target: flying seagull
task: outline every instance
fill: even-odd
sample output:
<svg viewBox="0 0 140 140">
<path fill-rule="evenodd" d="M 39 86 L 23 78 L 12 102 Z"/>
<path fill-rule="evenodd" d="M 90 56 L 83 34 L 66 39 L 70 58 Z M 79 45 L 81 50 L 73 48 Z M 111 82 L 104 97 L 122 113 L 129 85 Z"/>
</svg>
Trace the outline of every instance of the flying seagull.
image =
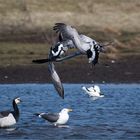
<svg viewBox="0 0 140 140">
<path fill-rule="evenodd" d="M 36 113 L 35 115 L 48 121 L 51 123 L 52 123 L 56 126 L 62 125 L 66 124 L 69 119 L 69 114 L 67 113 L 72 111 L 72 109 L 69 109 L 65 108 L 63 109 L 58 113 Z"/>
<path fill-rule="evenodd" d="M 58 38 L 56 42 L 50 49 L 49 55 L 47 59 L 41 59 L 33 60 L 34 63 L 44 63 L 53 61 L 57 62 L 65 60 L 72 58 L 76 56 L 83 55 L 87 55 L 88 60 L 90 60 L 87 62 L 94 64 L 98 63 L 99 54 L 100 52 L 104 52 L 104 46 L 97 42 L 93 39 L 85 35 L 81 34 L 79 34 L 75 28 L 69 25 L 67 25 L 63 23 L 56 23 L 53 28 L 58 34 Z M 76 52 L 73 53 L 66 56 L 64 56 L 68 50 L 68 49 L 72 49 L 75 48 L 77 49 Z"/>
<path fill-rule="evenodd" d="M 19 110 L 17 104 L 21 102 L 20 98 L 18 97 L 13 99 L 13 103 L 11 104 L 13 104 L 13 108 L 14 110 L 13 111 L 9 111 L 8 109 L 8 111 L 4 111 L 0 112 L 0 127 L 8 127 L 13 125 L 17 123 L 15 122 L 18 122 L 19 118 Z"/>
<path fill-rule="evenodd" d="M 54 27 L 53 28 L 56 32 L 57 33 L 59 34 L 60 42 L 63 42 L 68 41 L 68 42 L 72 41 L 73 45 L 70 46 L 73 46 L 78 49 L 79 52 L 84 55 L 88 55 L 87 56 L 89 60 L 89 63 L 93 63 L 94 65 L 98 62 L 99 52 L 103 52 L 104 49 L 102 45 L 101 45 L 91 38 L 85 35 L 81 34 L 79 34 L 75 28 L 69 25 L 67 25 L 63 23 L 56 23 Z"/>
<path fill-rule="evenodd" d="M 48 64 L 49 70 L 54 86 L 58 93 L 63 99 L 64 97 L 64 89 L 60 79 L 55 69 L 53 62 L 58 62 L 70 59 L 77 56 L 82 55 L 86 55 L 88 59 L 88 62 L 93 64 L 94 65 L 98 63 L 99 54 L 100 52 L 104 52 L 104 46 L 97 42 L 93 39 L 85 35 L 81 34 L 79 34 L 75 28 L 69 25 L 67 25 L 63 23 L 56 23 L 53 28 L 56 32 L 58 35 L 58 37 L 55 44 L 50 48 L 50 52 L 49 53 L 48 58 L 44 59 L 40 59 L 34 60 L 32 62 L 40 64 L 44 63 L 49 62 Z M 70 49 L 74 49 L 75 47 L 76 51 L 68 55 L 66 55 L 66 52 Z"/>
</svg>

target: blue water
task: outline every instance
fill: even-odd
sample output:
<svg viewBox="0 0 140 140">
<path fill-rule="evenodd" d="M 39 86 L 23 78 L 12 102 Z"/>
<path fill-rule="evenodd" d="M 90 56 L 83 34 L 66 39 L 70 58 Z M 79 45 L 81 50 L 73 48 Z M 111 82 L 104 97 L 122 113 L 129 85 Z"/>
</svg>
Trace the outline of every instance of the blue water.
<svg viewBox="0 0 140 140">
<path fill-rule="evenodd" d="M 140 140 L 140 84 L 99 84 L 101 90 L 105 97 L 96 100 L 92 100 L 89 96 L 82 91 L 81 87 L 83 84 L 64 84 L 65 92 L 65 100 L 61 99 L 56 93 L 53 86 L 50 84 L 16 84 L 14 85 L 0 85 L 0 110 L 13 109 L 11 104 L 13 97 L 20 96 L 23 102 L 19 106 L 21 112 L 19 122 L 14 126 L 9 129 L 0 129 L 0 139 L 12 139 L 16 140 L 25 139 L 84 139 L 98 139 L 102 140 L 111 139 L 109 140 L 115 139 L 130 140 L 128 139 Z M 70 118 L 67 124 L 70 127 L 64 128 L 58 128 L 53 126 L 47 122 L 33 115 L 34 113 L 41 112 L 58 112 L 65 107 L 74 109 L 70 114 Z M 84 84 L 86 87 L 91 85 Z"/>
</svg>

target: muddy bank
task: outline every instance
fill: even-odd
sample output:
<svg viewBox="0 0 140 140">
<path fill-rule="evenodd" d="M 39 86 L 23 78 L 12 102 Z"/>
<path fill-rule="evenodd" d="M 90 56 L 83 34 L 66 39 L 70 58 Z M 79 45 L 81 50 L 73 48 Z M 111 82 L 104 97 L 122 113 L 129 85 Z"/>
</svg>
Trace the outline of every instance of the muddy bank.
<svg viewBox="0 0 140 140">
<path fill-rule="evenodd" d="M 59 63 L 55 63 L 56 67 L 56 69 L 63 83 L 114 83 L 140 83 L 140 72 L 139 74 L 140 68 L 140 57 L 138 56 L 132 56 L 124 59 L 116 60 L 115 61 L 109 60 L 105 62 L 99 62 L 95 67 L 91 68 L 89 64 L 87 64 L 86 60 L 85 62 L 81 62 L 69 64 L 67 62 Z M 40 65 L 30 64 L 30 65 L 10 66 L 4 67 L 0 67 L 0 84 L 15 83 L 50 83 L 51 81 L 48 71 L 47 64 Z"/>
</svg>

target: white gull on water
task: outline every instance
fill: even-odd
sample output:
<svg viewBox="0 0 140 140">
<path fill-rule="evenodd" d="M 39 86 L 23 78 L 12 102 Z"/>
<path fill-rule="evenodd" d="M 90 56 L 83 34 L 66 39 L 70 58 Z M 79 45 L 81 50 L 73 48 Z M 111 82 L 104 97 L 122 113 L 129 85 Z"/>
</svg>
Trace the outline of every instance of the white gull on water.
<svg viewBox="0 0 140 140">
<path fill-rule="evenodd" d="M 88 87 L 88 88 L 84 86 L 81 88 L 91 97 L 103 97 L 105 96 L 101 93 L 100 88 L 98 85 L 93 85 L 95 86 Z"/>
<path fill-rule="evenodd" d="M 67 114 L 73 110 L 71 109 L 66 108 L 62 109 L 59 113 L 37 113 L 34 115 L 38 115 L 37 116 L 44 119 L 53 124 L 55 125 L 53 126 L 57 126 L 66 124 L 69 119 L 69 114 Z"/>
</svg>

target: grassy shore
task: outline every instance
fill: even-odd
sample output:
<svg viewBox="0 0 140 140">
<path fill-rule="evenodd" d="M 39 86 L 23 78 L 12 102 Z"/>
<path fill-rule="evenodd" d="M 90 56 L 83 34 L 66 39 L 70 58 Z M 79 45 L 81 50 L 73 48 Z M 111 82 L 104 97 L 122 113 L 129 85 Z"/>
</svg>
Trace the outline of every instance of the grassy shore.
<svg viewBox="0 0 140 140">
<path fill-rule="evenodd" d="M 114 59 L 125 56 L 130 55 L 140 55 L 140 25 L 139 27 L 140 19 L 140 1 L 136 0 L 125 0 L 121 1 L 115 0 L 89 0 L 85 2 L 84 0 L 57 0 L 59 1 L 51 0 L 28 0 L 1 0 L 0 3 L 0 61 L 0 65 L 13 65 L 28 64 L 34 58 L 46 57 L 48 53 L 48 50 L 52 44 L 56 34 L 51 30 L 55 22 L 64 22 L 72 25 L 76 27 L 80 33 L 86 34 L 91 37 L 100 42 L 109 42 L 113 41 L 114 45 L 113 49 L 109 49 L 107 56 Z"/>
<path fill-rule="evenodd" d="M 17 38 L 13 41 L 4 41 L 0 42 L 0 66 L 13 65 L 22 65 L 31 64 L 31 61 L 34 59 L 42 58 L 46 58 L 48 55 L 49 50 L 51 45 L 52 44 L 44 41 L 44 42 L 37 41 L 42 37 L 40 36 L 37 38 L 30 38 L 30 40 L 28 42 L 26 39 L 22 38 L 21 40 L 18 38 Z M 138 56 L 140 55 L 140 48 L 139 46 L 140 42 L 140 38 L 138 37 L 138 33 L 126 34 L 128 33 L 122 33 L 120 36 L 112 34 L 114 35 L 113 46 L 109 46 L 106 54 L 101 54 L 101 58 L 99 58 L 104 60 L 109 59 L 114 59 L 116 60 L 125 57 L 130 57 L 135 55 Z M 99 41 L 104 43 L 112 41 L 108 34 L 105 34 L 105 32 L 96 32 L 96 36 L 93 38 L 98 38 L 95 40 L 99 40 Z M 81 59 L 79 56 L 78 58 L 73 60 L 73 63 Z M 89 32 L 86 34 L 90 34 L 90 32 Z M 85 32 L 84 32 L 85 34 L 87 33 Z"/>
<path fill-rule="evenodd" d="M 107 82 L 108 77 L 104 76 L 104 71 L 108 72 L 106 68 L 105 64 L 109 65 L 109 70 L 113 73 L 114 70 L 119 70 L 116 74 L 122 76 L 117 81 L 125 75 L 121 75 L 120 68 L 125 70 L 121 73 L 126 73 L 130 76 L 128 81 L 139 81 L 138 70 L 132 70 L 135 69 L 140 69 L 137 66 L 140 54 L 140 25 L 139 27 L 140 19 L 140 1 L 138 0 L 88 0 L 85 3 L 85 0 L 57 0 L 59 1 L 51 0 L 9 0 L 0 0 L 0 70 L 1 82 L 4 83 L 10 82 L 10 76 L 12 81 L 21 81 L 25 82 L 32 81 L 45 81 L 44 76 L 47 68 L 45 66 L 45 71 L 41 69 L 45 65 L 39 66 L 32 64 L 32 60 L 40 58 L 46 58 L 50 47 L 53 43 L 55 39 L 56 35 L 52 29 L 54 23 L 59 22 L 63 22 L 69 24 L 73 26 L 81 33 L 91 37 L 98 41 L 102 43 L 113 42 L 113 47 L 108 47 L 106 54 L 101 54 L 99 62 L 101 66 L 97 66 L 96 70 L 99 68 L 100 74 L 99 76 L 96 71 L 94 71 L 94 75 L 98 75 L 97 77 L 92 77 L 88 72 L 85 67 L 81 71 L 80 66 L 84 64 L 84 66 L 89 67 L 87 63 L 87 58 L 82 56 L 63 63 L 63 68 L 61 64 L 57 64 L 58 66 L 58 70 L 63 73 L 63 77 L 68 77 L 68 71 L 71 70 L 77 69 L 79 73 L 84 75 L 83 70 L 86 74 L 83 80 L 81 77 L 77 77 L 77 80 L 71 79 L 72 75 L 66 79 L 61 78 L 66 82 L 71 81 L 83 81 L 87 78 L 85 81 L 89 82 L 93 80 L 102 82 L 104 78 Z M 20 74 L 13 78 L 12 71 L 18 73 L 22 72 L 25 73 L 23 80 L 20 79 Z M 32 75 L 32 71 L 36 72 L 40 75 L 40 79 L 35 79 L 35 74 Z M 118 68 L 114 67 L 111 70 L 110 63 L 113 60 Z M 131 60 L 131 67 L 128 66 Z M 126 68 L 122 66 L 126 64 Z M 127 72 L 127 65 L 129 69 Z M 6 76 L 9 78 L 3 78 Z M 80 64 L 78 68 L 78 64 Z M 132 78 L 135 76 L 136 78 Z M 29 79 L 26 77 L 30 77 Z"/>
</svg>

